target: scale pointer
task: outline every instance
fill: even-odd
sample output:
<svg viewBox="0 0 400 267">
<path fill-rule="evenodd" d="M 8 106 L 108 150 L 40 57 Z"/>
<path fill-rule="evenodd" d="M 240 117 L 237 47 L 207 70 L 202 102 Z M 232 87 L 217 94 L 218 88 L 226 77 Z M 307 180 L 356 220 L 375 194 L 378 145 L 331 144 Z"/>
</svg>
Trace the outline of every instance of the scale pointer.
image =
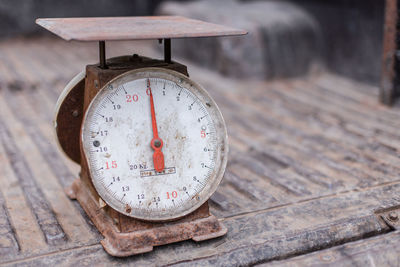
<svg viewBox="0 0 400 267">
<path fill-rule="evenodd" d="M 147 83 L 148 81 L 148 87 L 150 98 L 151 116 L 152 120 L 153 138 L 151 141 L 150 145 L 153 149 L 154 150 L 153 157 L 153 161 L 154 167 L 157 172 L 162 172 L 164 169 L 164 156 L 162 151 L 161 151 L 163 144 L 163 142 L 161 138 L 159 138 L 158 134 L 156 118 L 155 113 L 154 102 L 151 88 L 150 84 L 150 80 L 148 78 Z"/>
</svg>

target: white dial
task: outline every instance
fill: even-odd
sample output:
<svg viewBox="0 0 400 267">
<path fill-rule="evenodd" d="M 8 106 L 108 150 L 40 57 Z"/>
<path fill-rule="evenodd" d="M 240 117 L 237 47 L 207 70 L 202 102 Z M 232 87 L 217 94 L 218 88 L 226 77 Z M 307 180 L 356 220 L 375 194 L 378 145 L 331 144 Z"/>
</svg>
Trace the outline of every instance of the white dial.
<svg viewBox="0 0 400 267">
<path fill-rule="evenodd" d="M 198 85 L 182 74 L 172 71 L 159 68 L 147 68 L 123 73 L 103 87 L 92 101 L 85 115 L 82 132 L 82 144 L 93 183 L 101 198 L 110 206 L 121 213 L 140 219 L 158 221 L 179 218 L 193 211 L 206 201 L 216 189 L 222 178 L 226 165 L 228 148 L 225 124 L 219 109 L 209 95 Z"/>
</svg>

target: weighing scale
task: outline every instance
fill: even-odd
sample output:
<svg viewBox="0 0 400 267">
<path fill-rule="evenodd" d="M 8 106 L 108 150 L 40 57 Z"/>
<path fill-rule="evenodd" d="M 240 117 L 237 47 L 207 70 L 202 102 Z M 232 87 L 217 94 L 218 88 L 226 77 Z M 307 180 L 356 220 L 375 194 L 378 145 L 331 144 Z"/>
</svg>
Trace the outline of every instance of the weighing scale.
<svg viewBox="0 0 400 267">
<path fill-rule="evenodd" d="M 36 23 L 66 40 L 99 41 L 99 63 L 86 66 L 85 70 L 72 79 L 59 97 L 56 107 L 54 125 L 59 145 L 69 158 L 81 165 L 80 178 L 76 179 L 67 193 L 71 199 L 77 199 L 91 220 L 104 237 L 101 242 L 105 250 L 113 256 L 125 256 L 152 251 L 153 247 L 189 239 L 200 241 L 223 236 L 227 231 L 223 224 L 209 212 L 208 200 L 215 191 L 223 176 L 227 162 L 228 147 L 226 126 L 222 115 L 215 102 L 203 87 L 190 79 L 185 66 L 171 60 L 171 39 L 176 38 L 246 35 L 245 31 L 177 16 L 154 17 L 61 18 L 37 19 Z M 164 42 L 164 60 L 159 60 L 137 55 L 130 55 L 106 59 L 105 41 L 116 40 L 144 40 L 155 39 Z"/>
</svg>

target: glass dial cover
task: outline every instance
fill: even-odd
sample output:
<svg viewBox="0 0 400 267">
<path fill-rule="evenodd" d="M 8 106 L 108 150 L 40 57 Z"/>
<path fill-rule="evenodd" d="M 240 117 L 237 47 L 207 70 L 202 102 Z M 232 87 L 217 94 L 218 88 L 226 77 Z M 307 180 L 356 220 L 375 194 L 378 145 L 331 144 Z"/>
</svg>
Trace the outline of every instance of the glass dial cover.
<svg viewBox="0 0 400 267">
<path fill-rule="evenodd" d="M 215 102 L 203 88 L 185 76 L 175 71 L 159 68 L 144 68 L 127 72 L 113 79 L 102 88 L 92 100 L 85 114 L 82 129 L 82 146 L 93 184 L 100 197 L 115 210 L 128 216 L 144 220 L 161 221 L 176 219 L 186 215 L 198 208 L 214 193 L 223 176 L 227 161 L 228 148 L 226 127 L 222 115 Z M 150 144 L 154 136 L 150 99 L 151 92 L 153 99 L 158 135 L 162 142 L 162 151 L 164 158 L 164 169 L 160 172 L 155 170 L 153 159 L 154 150 Z"/>
</svg>

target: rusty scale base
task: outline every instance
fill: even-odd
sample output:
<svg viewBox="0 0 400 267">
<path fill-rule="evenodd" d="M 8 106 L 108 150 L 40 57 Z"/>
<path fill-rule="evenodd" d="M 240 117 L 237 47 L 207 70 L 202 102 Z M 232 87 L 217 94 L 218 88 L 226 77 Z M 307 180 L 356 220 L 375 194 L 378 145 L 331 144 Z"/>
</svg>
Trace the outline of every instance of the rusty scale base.
<svg viewBox="0 0 400 267">
<path fill-rule="evenodd" d="M 81 141 L 79 135 L 82 123 L 83 114 L 96 94 L 108 81 L 125 72 L 130 70 L 147 67 L 157 67 L 171 69 L 188 76 L 186 66 L 175 62 L 166 63 L 166 62 L 135 55 L 112 58 L 107 60 L 107 68 L 103 69 L 96 65 L 87 65 L 86 70 L 86 76 L 74 86 L 66 96 L 60 107 L 56 118 L 57 126 L 57 134 L 61 147 L 70 158 L 81 165 L 80 179 L 76 179 L 71 187 L 65 190 L 71 199 L 77 199 L 84 210 L 105 239 L 101 241 L 104 248 L 110 255 L 122 257 L 152 251 L 154 246 L 162 245 L 190 239 L 201 241 L 226 235 L 227 229 L 209 211 L 208 201 L 192 213 L 177 220 L 165 222 L 148 222 L 135 219 L 119 213 L 104 203 L 99 196 L 93 186 L 85 157 L 83 153 Z M 71 111 L 76 111 L 77 115 L 73 116 Z"/>
<path fill-rule="evenodd" d="M 105 238 L 101 243 L 106 251 L 111 255 L 121 257 L 148 252 L 152 251 L 154 246 L 156 246 L 192 239 L 197 242 L 222 236 L 226 234 L 227 230 L 218 220 L 217 218 L 209 213 L 208 203 L 203 204 L 198 210 L 176 221 L 161 223 L 153 223 L 140 221 L 121 215 L 130 221 L 131 232 L 121 232 L 117 224 L 107 213 L 104 208 L 100 208 L 98 203 L 87 187 L 83 185 L 80 179 L 76 179 L 69 190 L 68 194 L 71 199 L 76 198 L 96 227 Z"/>
</svg>

